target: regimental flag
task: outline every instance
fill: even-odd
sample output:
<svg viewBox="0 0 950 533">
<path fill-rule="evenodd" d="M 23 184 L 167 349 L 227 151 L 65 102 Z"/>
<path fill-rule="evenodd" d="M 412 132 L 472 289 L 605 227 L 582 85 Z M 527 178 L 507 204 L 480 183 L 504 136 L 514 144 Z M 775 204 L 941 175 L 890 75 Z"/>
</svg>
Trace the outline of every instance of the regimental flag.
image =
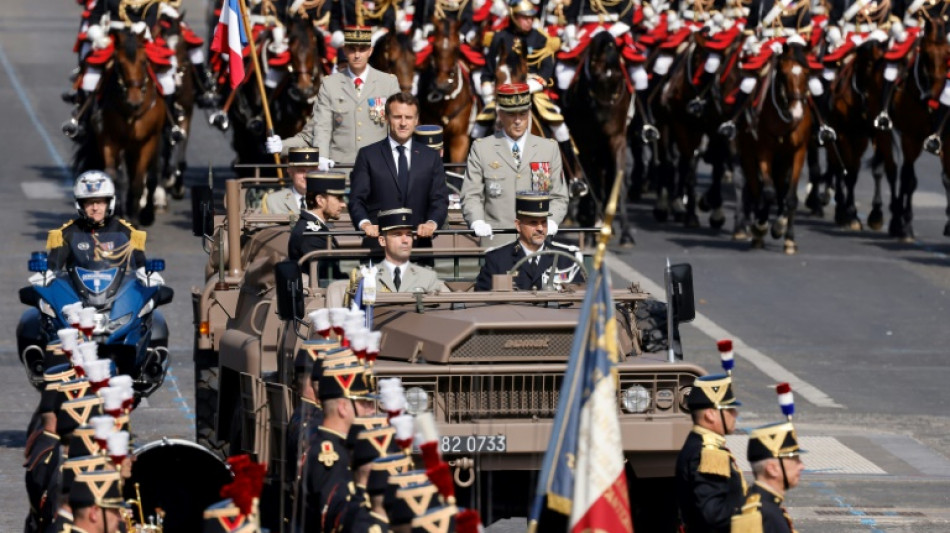
<svg viewBox="0 0 950 533">
<path fill-rule="evenodd" d="M 589 282 L 564 381 L 561 388 L 557 413 L 552 430 L 552 438 L 546 453 L 530 517 L 535 524 L 539 518 L 546 498 L 548 508 L 569 517 L 569 532 L 600 531 L 612 533 L 632 532 L 633 528 L 618 417 L 616 364 L 618 360 L 616 324 L 607 268 L 603 262 Z"/>
<path fill-rule="evenodd" d="M 243 20 L 238 0 L 223 0 L 218 24 L 215 30 L 211 50 L 221 54 L 227 54 L 229 59 L 229 65 L 230 85 L 232 89 L 236 88 L 243 80 L 245 76 L 243 50 L 248 43 L 247 32 Z"/>
</svg>

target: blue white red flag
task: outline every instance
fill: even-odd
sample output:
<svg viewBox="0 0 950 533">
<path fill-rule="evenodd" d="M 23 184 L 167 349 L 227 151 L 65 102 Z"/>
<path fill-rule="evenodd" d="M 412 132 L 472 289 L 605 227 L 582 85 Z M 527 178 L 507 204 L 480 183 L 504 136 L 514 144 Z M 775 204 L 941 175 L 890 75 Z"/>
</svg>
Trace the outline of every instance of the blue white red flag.
<svg viewBox="0 0 950 533">
<path fill-rule="evenodd" d="M 215 30 L 211 50 L 221 54 L 228 54 L 230 85 L 233 89 L 239 85 L 245 77 L 243 49 L 248 43 L 247 33 L 244 24 L 238 0 L 223 0 L 219 20 Z"/>
<path fill-rule="evenodd" d="M 550 443 L 545 456 L 530 519 L 536 523 L 540 517 L 546 499 L 548 508 L 570 517 L 568 531 L 575 533 L 590 531 L 625 533 L 633 531 L 618 414 L 616 367 L 618 356 L 616 324 L 606 264 L 602 263 L 589 282 L 566 374 L 562 385 Z"/>
</svg>

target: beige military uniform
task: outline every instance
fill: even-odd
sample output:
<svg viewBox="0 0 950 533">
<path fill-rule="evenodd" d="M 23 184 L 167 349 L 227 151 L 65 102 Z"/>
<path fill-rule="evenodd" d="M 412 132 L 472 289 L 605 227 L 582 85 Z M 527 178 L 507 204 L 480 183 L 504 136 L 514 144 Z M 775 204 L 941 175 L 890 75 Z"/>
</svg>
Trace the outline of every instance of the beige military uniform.
<svg viewBox="0 0 950 533">
<path fill-rule="evenodd" d="M 311 117 L 297 135 L 283 142 L 283 154 L 291 147 L 313 146 L 318 149 L 320 156 L 331 159 L 338 164 L 351 164 L 355 161 L 358 149 L 383 139 L 389 133 L 385 117 L 385 101 L 400 90 L 396 77 L 368 66 L 363 77 L 364 83 L 358 92 L 349 72 L 338 72 L 324 79 L 318 92 Z"/>
<path fill-rule="evenodd" d="M 500 130 L 492 136 L 476 140 L 472 146 L 468 159 L 466 173 L 461 189 L 461 200 L 464 219 L 470 226 L 474 221 L 482 220 L 488 223 L 495 229 L 514 227 L 516 193 L 524 191 L 546 192 L 551 196 L 550 206 L 551 218 L 559 225 L 567 213 L 568 197 L 563 175 L 561 157 L 556 141 L 527 134 L 521 159 L 521 166 L 517 166 L 511 151 L 510 142 Z M 491 241 L 492 245 L 499 245 L 514 239 L 513 235 L 498 235 Z"/>
<path fill-rule="evenodd" d="M 381 263 L 378 265 L 377 280 L 382 292 L 412 292 L 416 289 L 421 289 L 426 292 L 438 291 L 443 292 L 450 292 L 445 283 L 438 279 L 437 274 L 433 270 L 410 262 L 407 265 L 401 279 L 400 290 L 396 290 L 393 279 L 387 267 Z"/>
<path fill-rule="evenodd" d="M 289 187 L 278 191 L 265 194 L 262 200 L 262 214 L 299 214 L 301 207 L 299 202 Z"/>
</svg>

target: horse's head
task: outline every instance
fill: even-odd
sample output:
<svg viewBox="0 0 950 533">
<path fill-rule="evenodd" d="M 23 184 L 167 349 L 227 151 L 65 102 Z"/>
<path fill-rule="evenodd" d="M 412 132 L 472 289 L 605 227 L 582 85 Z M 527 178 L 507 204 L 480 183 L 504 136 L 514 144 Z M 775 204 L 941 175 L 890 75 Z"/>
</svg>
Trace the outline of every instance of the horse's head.
<svg viewBox="0 0 950 533">
<path fill-rule="evenodd" d="M 325 43 L 319 31 L 310 18 L 295 16 L 290 19 L 289 24 L 288 46 L 291 59 L 288 65 L 289 72 L 294 76 L 294 80 L 288 89 L 288 93 L 291 98 L 300 102 L 308 100 L 315 95 L 322 75 L 322 59 L 325 54 Z"/>
<path fill-rule="evenodd" d="M 499 53 L 497 59 L 495 77 L 497 85 L 517 83 L 525 83 L 527 78 L 528 70 L 527 61 L 522 50 L 518 49 L 521 46 L 520 41 L 516 41 L 516 45 L 512 50 L 504 46 L 500 47 Z"/>
<path fill-rule="evenodd" d="M 797 123 L 805 114 L 808 91 L 808 64 L 803 46 L 795 44 L 786 44 L 781 54 L 776 57 L 775 68 L 774 90 L 772 93 L 775 99 L 773 103 L 780 112 L 787 110 L 791 116 L 791 120 Z"/>
<path fill-rule="evenodd" d="M 459 65 L 460 57 L 459 21 L 447 18 L 439 20 L 433 19 L 434 26 L 433 41 L 433 49 L 429 59 L 430 65 L 434 75 L 433 86 L 436 92 L 446 95 L 453 93 L 463 82 Z"/>
<path fill-rule="evenodd" d="M 369 63 L 376 69 L 390 73 L 396 76 L 401 92 L 412 92 L 415 73 L 415 67 L 416 57 L 412 47 L 412 42 L 410 36 L 396 31 L 389 31 L 386 35 L 377 41 Z"/>
<path fill-rule="evenodd" d="M 587 57 L 584 63 L 584 74 L 590 81 L 589 93 L 591 97 L 601 103 L 612 103 L 622 96 L 625 89 L 625 75 L 620 57 L 620 51 L 612 35 L 607 32 L 600 32 L 592 40 L 587 51 Z"/>
<path fill-rule="evenodd" d="M 947 29 L 947 18 L 942 9 L 935 12 L 928 12 L 925 25 L 924 36 L 920 43 L 917 73 L 925 87 L 930 89 L 930 94 L 936 94 L 942 89 L 947 72 L 947 61 L 950 56 L 950 44 L 947 39 L 946 33 Z M 942 2 L 938 5 L 943 6 Z"/>
<path fill-rule="evenodd" d="M 136 34 L 127 29 L 118 33 L 114 59 L 114 66 L 116 81 L 124 97 L 124 102 L 129 108 L 136 110 L 144 104 L 147 96 L 146 92 L 150 79 L 148 69 L 148 60 L 144 46 L 145 42 L 143 34 Z"/>
</svg>

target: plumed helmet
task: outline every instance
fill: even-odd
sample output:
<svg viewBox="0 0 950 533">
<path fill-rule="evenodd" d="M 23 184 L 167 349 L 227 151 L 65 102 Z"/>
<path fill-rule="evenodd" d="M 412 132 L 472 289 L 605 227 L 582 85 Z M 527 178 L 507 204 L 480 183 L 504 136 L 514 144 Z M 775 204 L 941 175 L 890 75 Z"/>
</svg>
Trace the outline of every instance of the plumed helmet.
<svg viewBox="0 0 950 533">
<path fill-rule="evenodd" d="M 82 206 L 82 200 L 94 198 L 105 198 L 109 200 L 106 217 L 110 217 L 114 214 L 115 200 L 115 187 L 113 182 L 109 175 L 102 171 L 96 170 L 92 170 L 82 173 L 77 179 L 74 188 L 75 207 L 82 218 L 86 216 Z"/>
</svg>

